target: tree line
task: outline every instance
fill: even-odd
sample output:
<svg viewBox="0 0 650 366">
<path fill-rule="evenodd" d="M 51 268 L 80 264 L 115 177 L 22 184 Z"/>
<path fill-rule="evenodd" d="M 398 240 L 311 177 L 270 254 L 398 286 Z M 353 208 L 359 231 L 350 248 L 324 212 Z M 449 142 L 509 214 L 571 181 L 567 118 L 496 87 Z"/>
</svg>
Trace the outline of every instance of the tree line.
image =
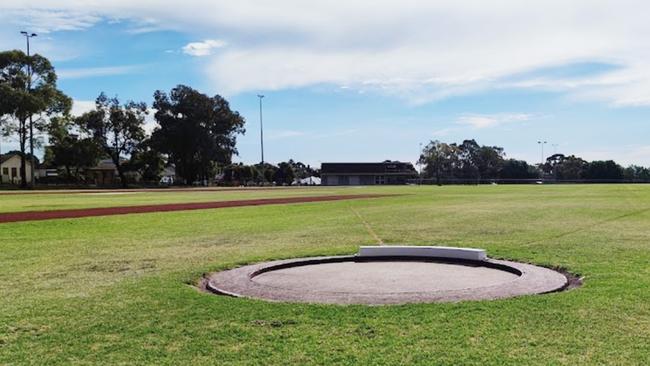
<svg viewBox="0 0 650 366">
<path fill-rule="evenodd" d="M 645 182 L 650 181 L 650 169 L 634 165 L 625 168 L 611 160 L 589 162 L 573 155 L 554 154 L 548 157 L 543 164 L 532 165 L 523 160 L 507 158 L 503 147 L 481 145 L 473 140 L 465 140 L 461 143 L 447 143 L 439 141 L 432 141 L 424 147 L 417 163 L 423 167 L 422 178 L 430 180 L 436 184 L 462 182 L 513 181 L 539 179 L 563 181 L 613 181 Z"/>
<path fill-rule="evenodd" d="M 42 147 L 43 135 L 48 135 L 48 145 L 44 147 L 44 165 L 60 168 L 64 179 L 70 182 L 83 182 L 85 169 L 95 166 L 101 159 L 109 158 L 113 163 L 122 184 L 126 186 L 128 173 L 136 171 L 143 180 L 155 180 L 167 164 L 173 165 L 183 184 L 190 184 L 195 181 L 212 179 L 219 168 L 231 164 L 233 155 L 237 154 L 236 136 L 245 133 L 244 118 L 230 108 L 229 103 L 220 95 L 208 96 L 184 85 L 178 85 L 168 93 L 159 90 L 154 93 L 152 107 L 157 125 L 149 137 L 144 131 L 145 119 L 150 112 L 145 102 L 130 101 L 123 103 L 116 97 L 109 97 L 102 92 L 96 99 L 94 109 L 78 117 L 70 116 L 72 100 L 57 88 L 57 76 L 50 62 L 39 54 L 28 56 L 21 51 L 0 52 L 0 132 L 3 137 L 13 136 L 17 138 L 21 160 L 21 185 L 27 186 L 27 161 L 33 157 L 35 148 Z"/>
<path fill-rule="evenodd" d="M 233 164 L 226 166 L 218 177 L 221 182 L 232 185 L 256 185 L 265 184 L 288 185 L 294 184 L 298 180 L 313 177 L 320 177 L 320 170 L 300 162 L 291 159 L 287 162 L 280 162 L 277 166 L 267 163 L 250 165 L 238 164 Z"/>
<path fill-rule="evenodd" d="M 267 163 L 254 165 L 232 164 L 232 157 L 238 153 L 236 147 L 237 136 L 245 133 L 245 120 L 239 113 L 231 109 L 227 100 L 218 95 L 208 96 L 186 85 L 178 85 L 168 93 L 160 90 L 154 92 L 150 110 L 145 102 L 128 101 L 123 103 L 117 98 L 101 93 L 96 99 L 94 109 L 79 116 L 71 116 L 72 99 L 57 88 L 57 76 L 49 60 L 38 54 L 29 56 L 18 50 L 0 52 L 0 135 L 15 137 L 19 145 L 21 185 L 27 186 L 27 160 L 36 165 L 35 148 L 44 147 L 44 165 L 60 169 L 60 178 L 69 183 L 86 183 L 86 169 L 93 167 L 102 159 L 111 159 L 122 185 L 126 186 L 134 174 L 146 182 L 157 182 L 164 167 L 175 167 L 176 184 L 192 184 L 196 182 L 212 182 L 215 178 L 225 184 L 292 184 L 296 179 L 319 175 L 319 171 L 305 164 L 291 160 L 275 166 Z M 650 181 L 650 169 L 637 166 L 622 167 L 611 160 L 589 162 L 572 155 L 555 154 L 547 158 L 544 164 L 533 166 L 522 160 L 508 159 L 502 147 L 480 145 L 474 140 L 465 140 L 461 143 L 429 142 L 422 151 L 418 163 L 424 167 L 421 178 L 430 179 L 439 184 L 443 182 L 480 182 L 492 180 L 551 179 L 561 180 Z M 157 126 L 149 136 L 144 129 L 146 118 L 152 109 Z M 48 145 L 43 147 L 43 134 L 48 136 Z"/>
</svg>

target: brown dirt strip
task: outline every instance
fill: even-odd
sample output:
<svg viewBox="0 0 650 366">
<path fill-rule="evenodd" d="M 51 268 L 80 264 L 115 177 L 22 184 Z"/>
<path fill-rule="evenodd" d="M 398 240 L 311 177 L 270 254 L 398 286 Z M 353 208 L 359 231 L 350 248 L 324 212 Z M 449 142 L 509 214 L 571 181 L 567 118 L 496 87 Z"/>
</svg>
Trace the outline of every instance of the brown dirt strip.
<svg viewBox="0 0 650 366">
<path fill-rule="evenodd" d="M 26 195 L 71 194 L 107 193 L 140 192 L 152 192 L 156 193 L 177 192 L 229 192 L 252 191 L 285 190 L 298 190 L 302 189 L 317 188 L 313 186 L 298 186 L 294 187 L 241 187 L 207 188 L 145 188 L 123 189 L 72 189 L 68 190 L 64 189 L 22 190 L 14 190 L 0 191 L 0 195 Z"/>
<path fill-rule="evenodd" d="M 357 194 L 355 195 L 337 195 L 302 197 L 293 197 L 258 199 L 237 200 L 227 201 L 164 204 L 150 205 L 107 207 L 42 211 L 32 211 L 22 212 L 0 213 L 0 223 L 4 223 L 55 219 L 70 218 L 74 218 L 144 213 L 208 209 L 266 205 L 334 201 L 356 199 L 389 197 L 396 195 L 384 194 Z"/>
</svg>

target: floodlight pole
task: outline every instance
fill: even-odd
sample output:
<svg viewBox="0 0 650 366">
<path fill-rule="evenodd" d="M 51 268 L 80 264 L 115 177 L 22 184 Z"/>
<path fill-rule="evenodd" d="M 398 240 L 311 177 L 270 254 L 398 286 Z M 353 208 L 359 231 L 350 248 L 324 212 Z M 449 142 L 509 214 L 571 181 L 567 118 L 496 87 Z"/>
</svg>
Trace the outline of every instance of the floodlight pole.
<svg viewBox="0 0 650 366">
<path fill-rule="evenodd" d="M 547 141 L 538 141 L 538 143 L 541 147 L 541 157 L 540 168 L 544 163 L 544 145 L 547 144 Z"/>
<path fill-rule="evenodd" d="M 262 104 L 262 100 L 264 97 L 264 95 L 258 94 L 257 96 L 259 99 L 260 119 L 260 134 L 261 154 L 261 164 L 263 168 L 264 162 L 264 150 L 263 129 L 263 121 Z"/>
<path fill-rule="evenodd" d="M 418 158 L 417 162 L 419 167 L 419 183 L 421 186 L 422 182 L 422 164 L 420 160 L 420 156 L 422 153 L 422 142 L 420 142 L 419 145 L 419 149 Z"/>
<path fill-rule="evenodd" d="M 33 189 L 35 185 L 35 163 L 34 152 L 33 129 L 33 120 L 30 112 L 29 119 L 29 129 L 30 151 L 30 185 Z M 32 62 L 30 52 L 30 38 L 36 37 L 38 35 L 35 33 L 29 33 L 25 31 L 21 31 L 21 33 L 26 39 L 26 47 L 28 60 L 28 64 L 27 66 L 28 70 L 27 91 L 29 95 L 31 92 L 32 68 L 31 66 Z"/>
</svg>

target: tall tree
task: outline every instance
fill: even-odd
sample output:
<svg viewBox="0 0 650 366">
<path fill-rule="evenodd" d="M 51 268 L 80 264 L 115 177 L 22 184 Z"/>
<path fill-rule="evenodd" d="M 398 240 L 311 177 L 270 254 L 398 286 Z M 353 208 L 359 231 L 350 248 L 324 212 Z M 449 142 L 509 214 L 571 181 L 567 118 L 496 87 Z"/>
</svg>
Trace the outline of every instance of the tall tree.
<svg viewBox="0 0 650 366">
<path fill-rule="evenodd" d="M 434 177 L 436 180 L 436 184 L 441 184 L 441 179 L 453 177 L 453 173 L 458 169 L 460 160 L 459 158 L 460 148 L 455 144 L 448 144 L 437 141 L 431 141 L 423 150 L 419 160 L 421 164 L 425 164 L 424 176 L 429 177 Z"/>
<path fill-rule="evenodd" d="M 578 180 L 584 178 L 585 171 L 588 165 L 586 161 L 579 157 L 573 155 L 568 156 L 561 156 L 557 162 L 553 166 L 553 170 L 555 175 L 557 179 L 564 180 Z"/>
<path fill-rule="evenodd" d="M 47 123 L 49 116 L 59 113 L 67 114 L 71 107 L 71 99 L 57 89 L 56 83 L 57 79 L 55 71 L 48 59 L 37 54 L 29 57 L 21 51 L 10 51 L 0 52 L 0 117 L 5 117 L 9 120 L 11 131 L 17 135 L 21 153 L 21 183 L 24 188 L 27 184 L 26 170 L 26 149 L 29 145 L 31 157 L 36 143 L 34 136 L 36 132 L 42 131 Z"/>
<path fill-rule="evenodd" d="M 121 105 L 117 98 L 109 98 L 102 92 L 96 100 L 95 110 L 86 113 L 77 118 L 77 123 L 83 128 L 89 132 L 94 140 L 111 159 L 117 170 L 123 187 L 127 187 L 127 182 L 125 174 L 125 166 L 122 162 L 122 158 L 130 157 L 137 147 L 145 139 L 145 133 L 143 128 L 147 111 L 146 104 L 142 102 L 138 103 L 131 101 Z"/>
<path fill-rule="evenodd" d="M 169 95 L 161 91 L 155 91 L 153 107 L 157 110 L 155 117 L 159 125 L 153 133 L 152 139 L 159 150 L 169 156 L 169 160 L 175 164 L 178 175 L 184 179 L 186 184 L 190 184 L 196 180 L 205 180 L 209 179 L 215 164 L 226 165 L 230 163 L 233 154 L 237 154 L 236 145 L 236 135 L 245 132 L 244 126 L 245 120 L 236 112 L 231 110 L 229 104 L 225 99 L 218 95 L 210 97 L 184 85 L 180 85 L 171 90 Z"/>
<path fill-rule="evenodd" d="M 96 165 L 98 161 L 103 154 L 102 150 L 93 139 L 86 136 L 80 136 L 74 124 L 69 117 L 57 117 L 52 119 L 48 127 L 49 144 L 45 149 L 44 163 L 48 166 L 59 169 L 63 168 L 63 174 L 68 181 L 79 181 L 81 178 L 81 173 L 84 168 L 90 167 Z"/>
<path fill-rule="evenodd" d="M 503 148 L 495 146 L 485 146 L 479 145 L 474 139 L 463 141 L 459 148 L 460 175 L 466 178 L 473 178 L 479 180 L 489 178 L 496 178 L 503 162 L 504 154 Z"/>
</svg>

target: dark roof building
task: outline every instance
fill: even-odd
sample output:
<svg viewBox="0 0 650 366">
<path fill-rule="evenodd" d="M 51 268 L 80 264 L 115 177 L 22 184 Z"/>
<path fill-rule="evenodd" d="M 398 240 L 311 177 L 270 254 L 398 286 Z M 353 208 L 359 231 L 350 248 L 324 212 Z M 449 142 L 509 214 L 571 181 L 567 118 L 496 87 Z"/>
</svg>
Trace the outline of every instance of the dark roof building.
<svg viewBox="0 0 650 366">
<path fill-rule="evenodd" d="M 321 168 L 321 185 L 373 185 L 394 184 L 392 185 L 406 184 L 409 179 L 416 178 L 417 172 L 411 163 L 395 161 L 386 161 L 377 163 L 322 163 Z"/>
</svg>

